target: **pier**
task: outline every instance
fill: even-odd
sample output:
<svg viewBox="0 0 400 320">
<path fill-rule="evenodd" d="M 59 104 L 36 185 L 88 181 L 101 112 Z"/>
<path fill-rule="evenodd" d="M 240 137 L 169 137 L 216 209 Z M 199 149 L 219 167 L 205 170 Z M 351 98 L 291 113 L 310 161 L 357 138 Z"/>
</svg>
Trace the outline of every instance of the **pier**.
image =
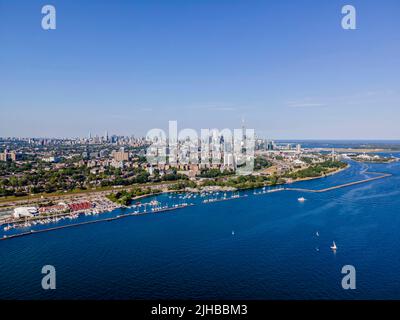
<svg viewBox="0 0 400 320">
<path fill-rule="evenodd" d="M 225 197 L 220 199 L 211 199 L 207 201 L 205 200 L 201 203 L 205 204 L 209 204 L 221 202 L 226 201 L 248 197 L 248 195 L 243 195 L 241 196 L 237 196 L 226 198 Z M 205 201 L 207 202 L 204 202 Z"/>
<path fill-rule="evenodd" d="M 322 193 L 327 192 L 338 189 L 349 187 L 355 185 L 362 184 L 377 180 L 383 179 L 392 176 L 392 174 L 380 173 L 372 172 L 368 172 L 366 173 L 373 174 L 379 174 L 379 176 L 353 182 L 343 184 L 323 189 L 316 190 L 303 188 L 285 188 L 281 190 L 286 191 L 297 191 L 301 192 L 318 193 Z"/>
</svg>

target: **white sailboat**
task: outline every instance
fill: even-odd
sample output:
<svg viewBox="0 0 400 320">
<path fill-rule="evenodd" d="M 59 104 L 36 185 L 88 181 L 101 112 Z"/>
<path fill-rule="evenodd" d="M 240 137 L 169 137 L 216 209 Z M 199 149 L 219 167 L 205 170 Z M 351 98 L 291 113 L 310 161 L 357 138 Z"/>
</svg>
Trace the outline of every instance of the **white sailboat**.
<svg viewBox="0 0 400 320">
<path fill-rule="evenodd" d="M 333 245 L 331 247 L 332 250 L 335 251 L 337 250 L 337 247 L 335 241 L 333 241 Z"/>
</svg>

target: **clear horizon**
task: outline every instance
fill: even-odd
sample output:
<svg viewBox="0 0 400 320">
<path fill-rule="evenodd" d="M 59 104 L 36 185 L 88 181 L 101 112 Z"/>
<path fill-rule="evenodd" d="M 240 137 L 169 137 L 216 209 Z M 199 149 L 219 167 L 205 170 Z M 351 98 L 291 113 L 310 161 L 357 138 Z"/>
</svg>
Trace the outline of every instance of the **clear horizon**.
<svg viewBox="0 0 400 320">
<path fill-rule="evenodd" d="M 396 142 L 400 143 L 400 139 L 352 139 L 348 138 L 338 139 L 327 138 L 327 139 L 310 138 L 306 138 L 302 139 L 296 138 L 291 139 L 289 138 L 273 138 L 257 136 L 258 139 L 263 139 L 272 140 L 276 142 L 302 142 L 300 141 L 309 142 L 375 142 L 379 143 L 390 142 Z M 0 139 L 49 139 L 64 140 L 83 139 L 88 137 L 82 136 L 71 137 L 63 136 L 65 137 L 49 136 L 0 136 Z M 132 134 L 122 135 L 112 134 L 111 132 L 110 136 L 126 137 L 145 138 L 145 136 Z M 102 135 L 98 135 L 94 134 L 92 138 L 98 137 L 102 137 Z"/>
<path fill-rule="evenodd" d="M 343 1 L 336 0 L 322 3 L 316 0 L 294 1 L 246 1 L 208 0 L 188 2 L 183 0 L 117 1 L 110 4 L 105 1 L 81 4 L 63 1 L 51 1 L 57 11 L 57 30 L 44 31 L 41 27 L 43 1 L 0 0 L 0 137 L 87 137 L 89 133 L 103 135 L 107 129 L 110 134 L 143 136 L 152 128 L 166 128 L 169 120 L 177 120 L 180 128 L 240 128 L 242 118 L 246 119 L 246 127 L 255 129 L 259 136 L 277 140 L 400 140 L 399 116 L 400 94 L 400 3 L 396 0 L 388 0 L 383 3 L 376 0 L 355 0 L 349 3 L 357 8 L 357 30 L 342 30 L 341 25 Z"/>
</svg>

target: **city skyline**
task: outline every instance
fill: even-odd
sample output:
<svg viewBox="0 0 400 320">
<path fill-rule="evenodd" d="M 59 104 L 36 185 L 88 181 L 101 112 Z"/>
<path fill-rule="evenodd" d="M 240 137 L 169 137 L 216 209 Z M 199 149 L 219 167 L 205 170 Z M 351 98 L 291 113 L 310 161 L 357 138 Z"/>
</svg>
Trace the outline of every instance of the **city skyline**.
<svg viewBox="0 0 400 320">
<path fill-rule="evenodd" d="M 399 64 L 400 48 L 398 35 L 400 7 L 397 1 L 386 1 L 384 7 L 375 1 L 351 1 L 357 10 L 357 30 L 342 30 L 341 25 L 343 1 L 332 1 L 328 3 L 283 1 L 277 2 L 254 1 L 251 7 L 243 1 L 209 1 L 195 2 L 171 1 L 166 4 L 161 1 L 119 1 L 110 5 L 105 1 L 98 1 L 94 4 L 81 4 L 52 1 L 57 11 L 57 30 L 44 31 L 40 26 L 42 1 L 0 1 L 0 87 L 0 136 L 31 137 L 86 137 L 89 131 L 102 135 L 107 129 L 111 134 L 143 136 L 152 128 L 166 129 L 169 120 L 177 120 L 182 128 L 238 128 L 242 118 L 264 138 L 279 139 L 319 139 L 397 140 L 400 134 L 396 121 L 399 115 L 400 95 Z"/>
</svg>

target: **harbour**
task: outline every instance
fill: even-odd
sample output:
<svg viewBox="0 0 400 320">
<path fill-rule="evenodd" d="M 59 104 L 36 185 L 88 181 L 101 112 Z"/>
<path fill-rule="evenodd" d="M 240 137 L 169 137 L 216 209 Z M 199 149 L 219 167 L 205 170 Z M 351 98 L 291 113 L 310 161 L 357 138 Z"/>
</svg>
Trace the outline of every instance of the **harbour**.
<svg viewBox="0 0 400 320">
<path fill-rule="evenodd" d="M 82 226 L 98 223 L 110 222 L 121 219 L 130 217 L 135 216 L 146 214 L 145 212 L 141 213 L 134 213 L 119 215 L 115 217 L 109 218 L 100 219 L 92 221 L 81 222 L 73 224 L 60 226 L 49 228 L 38 230 L 30 230 L 29 232 L 25 232 L 3 237 L 4 238 L 0 238 L 3 241 L 26 236 L 30 236 L 36 234 L 45 233 L 58 230 Z M 192 206 L 192 203 L 187 205 L 183 205 L 170 208 L 166 208 L 158 210 L 157 213 L 167 212 L 174 210 L 182 209 L 186 207 Z"/>
<path fill-rule="evenodd" d="M 55 231 L 63 229 L 88 225 L 98 223 L 109 222 L 129 217 L 147 214 L 163 213 L 197 205 L 211 204 L 221 202 L 245 198 L 250 194 L 240 194 L 240 192 L 234 192 L 228 197 L 226 192 L 222 193 L 222 196 L 218 197 L 221 192 L 208 192 L 204 193 L 191 193 L 177 194 L 176 199 L 183 200 L 200 197 L 199 198 L 207 197 L 198 204 L 185 202 L 176 204 L 161 206 L 159 202 L 155 200 L 143 204 L 139 202 L 135 205 L 130 206 L 129 208 L 144 207 L 143 211 L 136 210 L 131 213 L 120 214 L 116 216 L 112 217 L 96 219 L 91 221 L 86 221 L 36 230 L 34 229 L 13 234 L 3 234 L 0 240 L 9 240 L 20 237 L 29 236 L 46 232 Z M 332 186 L 324 189 L 311 189 L 280 186 L 273 188 L 266 189 L 266 187 L 253 191 L 253 195 L 263 195 L 271 193 L 286 191 L 291 191 L 311 193 L 323 193 L 339 189 L 367 183 L 393 176 L 389 173 L 369 172 L 364 172 L 379 176 Z M 54 215 L 52 220 L 48 219 L 48 222 L 58 222 L 62 219 L 67 218 L 71 220 L 79 218 L 80 214 L 70 214 Z M 97 210 L 93 212 L 89 210 L 84 213 L 85 216 L 90 215 L 98 215 L 102 213 Z M 12 227 L 9 223 L 4 229 L 4 231 L 9 231 Z M 41 222 L 40 218 L 36 218 L 32 220 L 36 226 L 35 219 Z M 32 225 L 25 222 L 25 228 Z M 152 207 L 147 211 L 148 204 Z M 174 197 L 170 195 L 170 200 Z"/>
</svg>

